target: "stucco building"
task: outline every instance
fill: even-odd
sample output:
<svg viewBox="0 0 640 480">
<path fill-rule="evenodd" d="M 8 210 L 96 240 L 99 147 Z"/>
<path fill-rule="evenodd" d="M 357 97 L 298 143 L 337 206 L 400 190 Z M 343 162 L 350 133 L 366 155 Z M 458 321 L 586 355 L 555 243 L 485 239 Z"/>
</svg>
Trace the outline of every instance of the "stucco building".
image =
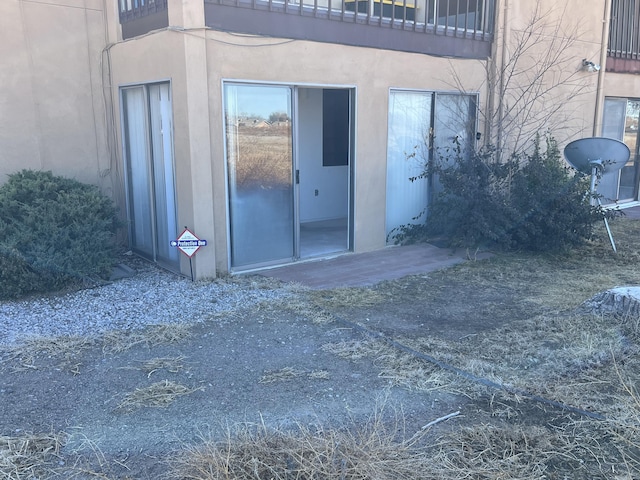
<svg viewBox="0 0 640 480">
<path fill-rule="evenodd" d="M 424 209 L 437 181 L 431 178 L 408 180 L 420 172 L 424 160 L 456 144 L 468 149 L 485 142 L 500 145 L 507 152 L 527 147 L 536 131 L 550 130 L 561 143 L 600 134 L 625 141 L 633 153 L 630 162 L 619 174 L 603 179 L 602 191 L 609 201 L 632 206 L 638 199 L 638 118 L 640 114 L 640 5 L 623 0 L 514 1 L 508 0 L 3 0 L 0 4 L 0 24 L 4 42 L 0 42 L 0 172 L 3 176 L 23 168 L 41 169 L 96 184 L 115 199 L 127 220 L 130 248 L 166 267 L 201 278 L 346 252 L 362 252 L 385 247 L 390 230 L 409 221 Z M 208 242 L 190 261 L 169 245 L 186 227 Z"/>
</svg>

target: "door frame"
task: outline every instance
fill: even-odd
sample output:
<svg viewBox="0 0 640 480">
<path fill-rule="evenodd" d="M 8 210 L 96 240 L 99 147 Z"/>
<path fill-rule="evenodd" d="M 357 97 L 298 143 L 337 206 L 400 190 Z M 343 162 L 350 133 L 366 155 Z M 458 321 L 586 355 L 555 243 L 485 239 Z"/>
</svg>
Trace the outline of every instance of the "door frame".
<svg viewBox="0 0 640 480">
<path fill-rule="evenodd" d="M 254 80 L 228 79 L 221 79 L 221 107 L 223 149 L 224 155 L 223 159 L 225 179 L 225 195 L 227 262 L 229 272 L 247 272 L 307 260 L 300 257 L 300 186 L 296 176 L 300 169 L 299 152 L 299 96 L 300 89 L 341 89 L 349 91 L 349 163 L 347 171 L 347 223 L 346 250 L 337 253 L 343 253 L 353 251 L 354 245 L 355 183 L 356 108 L 357 90 L 354 85 L 258 81 Z M 227 105 L 225 91 L 226 85 L 261 87 L 288 87 L 291 91 L 291 111 L 292 159 L 293 201 L 294 223 L 293 229 L 294 249 L 293 256 L 289 261 L 277 260 L 262 262 L 245 266 L 232 266 L 232 250 L 231 219 L 228 152 L 226 137 L 226 117 Z"/>
<path fill-rule="evenodd" d="M 127 232 L 129 246 L 140 255 L 147 258 L 171 271 L 180 272 L 180 259 L 178 254 L 172 259 L 159 257 L 158 222 L 168 220 L 158 218 L 156 199 L 156 190 L 151 132 L 150 105 L 150 88 L 154 86 L 167 85 L 171 109 L 169 113 L 170 121 L 171 149 L 171 158 L 170 163 L 172 172 L 171 187 L 173 191 L 173 204 L 172 208 L 176 226 L 178 225 L 178 197 L 175 152 L 174 107 L 173 86 L 170 78 L 151 81 L 127 83 L 118 85 L 118 96 L 120 115 L 120 129 L 123 167 L 125 205 L 128 220 Z M 131 243 L 134 236 L 132 219 L 134 221 L 132 208 L 133 202 L 132 195 L 133 181 L 129 172 L 131 160 L 127 153 L 127 140 L 124 102 L 125 91 L 134 89 L 141 88 L 143 93 L 144 105 L 144 116 L 145 140 L 147 148 L 147 154 L 145 160 L 149 183 L 149 207 L 151 214 L 151 253 L 149 254 L 137 248 Z"/>
</svg>

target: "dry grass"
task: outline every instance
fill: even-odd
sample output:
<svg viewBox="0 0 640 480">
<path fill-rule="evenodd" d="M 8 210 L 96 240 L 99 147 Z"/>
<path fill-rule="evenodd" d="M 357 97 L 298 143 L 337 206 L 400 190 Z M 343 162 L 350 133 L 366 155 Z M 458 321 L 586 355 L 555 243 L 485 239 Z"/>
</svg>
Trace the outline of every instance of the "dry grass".
<svg viewBox="0 0 640 480">
<path fill-rule="evenodd" d="M 301 369 L 297 369 L 292 367 L 287 367 L 277 370 L 266 371 L 260 378 L 259 383 L 272 383 L 291 380 L 297 378 L 304 377 L 316 380 L 325 380 L 329 378 L 329 373 L 325 370 L 315 370 L 309 371 Z"/>
<path fill-rule="evenodd" d="M 190 325 L 180 324 L 162 324 L 150 326 L 142 330 L 119 330 L 106 333 L 102 338 L 103 344 L 103 351 L 106 353 L 121 353 L 138 346 L 150 347 L 163 344 L 179 343 L 191 336 Z"/>
<path fill-rule="evenodd" d="M 452 479 L 472 478 L 477 479 L 533 479 L 554 478 L 561 479 L 578 478 L 601 479 L 610 478 L 611 471 L 605 460 L 595 455 L 591 448 L 597 447 L 597 439 L 585 436 L 575 429 L 568 431 L 541 426 L 516 425 L 502 426 L 487 424 L 481 424 L 471 427 L 463 427 L 441 437 L 438 441 L 430 471 L 431 478 Z"/>
<path fill-rule="evenodd" d="M 509 286 L 519 298 L 536 304 L 545 311 L 558 311 L 576 308 L 584 301 L 600 291 L 619 285 L 638 283 L 637 265 L 640 264 L 640 251 L 637 246 L 640 235 L 640 221 L 620 219 L 611 223 L 612 230 L 618 249 L 617 254 L 612 251 L 603 225 L 596 225 L 597 239 L 585 247 L 560 254 L 501 254 L 487 262 L 465 263 L 460 273 L 466 277 L 469 282 L 491 282 L 495 284 Z"/>
<path fill-rule="evenodd" d="M 51 359 L 55 359 L 59 362 L 56 368 L 68 371 L 75 375 L 79 374 L 81 363 L 77 358 L 81 353 L 95 345 L 95 339 L 88 337 L 70 336 L 48 337 L 35 336 L 26 338 L 18 344 L 4 347 L 2 351 L 4 358 L 12 363 L 12 371 L 15 373 L 32 370 L 42 369 L 42 359 L 46 359 L 46 364 L 51 365 Z"/>
<path fill-rule="evenodd" d="M 64 442 L 64 437 L 60 435 L 48 434 L 39 435 L 23 435 L 15 437 L 0 436 L 0 478 L 8 480 L 15 480 L 48 478 L 53 472 L 60 454 L 60 450 Z"/>
<path fill-rule="evenodd" d="M 288 480 L 325 479 L 412 479 L 427 467 L 431 460 L 421 453 L 421 444 L 427 433 L 420 430 L 414 434 L 407 433 L 402 422 L 402 415 L 386 416 L 384 410 L 378 410 L 367 421 L 355 423 L 348 428 L 342 429 L 313 428 L 299 425 L 293 430 L 270 429 L 264 425 L 244 424 L 228 430 L 226 441 L 207 441 L 200 445 L 190 447 L 172 461 L 173 467 L 170 478 L 201 480 L 233 479 L 237 480 L 252 479 Z"/>
<path fill-rule="evenodd" d="M 186 339 L 191 335 L 190 326 L 182 324 L 163 324 L 150 326 L 142 330 L 116 330 L 106 333 L 100 337 L 92 337 L 88 336 L 28 337 L 16 345 L 2 346 L 1 352 L 3 361 L 13 363 L 12 369 L 14 373 L 41 369 L 45 364 L 47 368 L 52 366 L 51 358 L 56 360 L 55 368 L 68 371 L 74 375 L 80 374 L 82 363 L 79 359 L 80 354 L 102 342 L 103 353 L 121 353 L 138 346 L 150 347 L 163 344 L 178 343 Z"/>
<path fill-rule="evenodd" d="M 585 300 L 600 291 L 617 285 L 638 284 L 640 222 L 613 222 L 619 254 L 611 254 L 607 239 L 561 257 L 517 254 L 499 255 L 488 261 L 472 262 L 427 276 L 388 282 L 373 289 L 339 289 L 326 292 L 301 291 L 294 301 L 268 302 L 256 307 L 258 312 L 270 316 L 284 310 L 323 325 L 336 320 L 327 310 L 355 307 L 372 308 L 390 299 L 419 297 L 435 308 L 444 294 L 460 303 L 481 301 L 485 293 L 488 304 L 501 297 L 505 303 L 489 305 L 472 304 L 480 319 L 516 304 L 524 304 L 504 326 L 455 340 L 426 336 L 395 339 L 419 352 L 477 376 L 524 389 L 547 398 L 606 415 L 604 422 L 582 418 L 548 406 L 538 407 L 522 397 L 485 388 L 372 337 L 323 345 L 323 350 L 353 361 L 373 360 L 381 376 L 398 385 L 423 391 L 444 390 L 472 398 L 473 409 L 437 428 L 419 429 L 429 419 L 405 419 L 403 412 L 387 415 L 378 410 L 368 421 L 355 420 L 352 424 L 320 428 L 301 425 L 289 430 L 272 429 L 262 425 L 241 425 L 229 431 L 224 441 L 210 440 L 186 449 L 171 460 L 170 479 L 196 479 L 381 479 L 578 479 L 628 480 L 640 478 L 640 318 L 596 315 L 574 310 Z M 54 436 L 0 437 L 0 479 L 45 478 L 56 469 L 62 438 Z M 188 327 L 159 326 L 142 331 L 105 337 L 104 351 L 117 352 L 130 348 L 182 341 L 189 333 Z M 118 408 L 129 411 L 146 406 L 163 407 L 196 390 L 164 380 L 126 395 Z M 32 357 L 68 355 L 60 352 L 79 352 L 93 344 L 57 339 L 21 345 L 9 358 L 20 359 L 27 370 Z M 324 378 L 327 372 L 292 368 L 264 373 L 263 384 L 300 378 Z M 183 357 L 151 359 L 140 367 L 150 376 L 159 369 L 180 370 Z M 480 291 L 479 297 L 456 296 L 458 286 L 463 292 Z M 255 288 L 270 288 L 267 283 L 256 279 Z"/>
<path fill-rule="evenodd" d="M 616 401 L 618 406 L 616 415 L 607 421 L 606 430 L 612 441 L 627 471 L 640 475 L 640 395 L 638 391 L 638 370 L 640 366 L 638 359 L 623 366 L 616 365 L 616 373 L 618 377 L 620 386 Z"/>
<path fill-rule="evenodd" d="M 151 377 L 151 375 L 160 370 L 165 370 L 171 373 L 178 373 L 184 369 L 184 361 L 186 357 L 182 356 L 176 357 L 166 357 L 156 358 L 144 361 L 140 369 L 147 373 L 147 378 Z"/>
<path fill-rule="evenodd" d="M 178 398 L 192 393 L 200 389 L 192 389 L 168 380 L 163 381 L 155 383 L 147 387 L 138 389 L 124 396 L 117 408 L 118 410 L 131 411 L 144 407 L 164 408 L 170 405 Z"/>
<path fill-rule="evenodd" d="M 325 325 L 335 321 L 333 315 L 312 303 L 308 296 L 309 292 L 305 290 L 298 293 L 295 297 L 289 298 L 282 298 L 275 300 L 264 301 L 256 304 L 252 309 L 253 315 L 263 315 L 267 317 L 272 318 L 282 312 L 289 313 L 306 320 L 316 325 Z"/>
<path fill-rule="evenodd" d="M 379 376 L 388 380 L 394 385 L 399 385 L 412 390 L 430 391 L 443 390 L 459 393 L 462 389 L 461 380 L 433 365 L 422 361 L 379 340 L 368 339 L 370 340 L 355 340 L 324 344 L 321 348 L 327 352 L 332 353 L 342 358 L 353 361 L 359 361 L 366 358 L 371 358 L 380 371 Z"/>
<path fill-rule="evenodd" d="M 599 447 L 606 432 L 591 422 L 567 424 L 561 427 L 528 425 L 497 425 L 482 423 L 471 426 L 453 426 L 437 436 L 428 428 L 407 429 L 402 412 L 390 416 L 378 409 L 367 421 L 356 421 L 344 428 L 307 427 L 299 424 L 292 430 L 270 429 L 264 425 L 244 424 L 228 431 L 225 441 L 208 440 L 199 445 L 189 447 L 171 460 L 172 468 L 169 478 L 176 479 L 211 480 L 225 479 L 244 480 L 261 478 L 278 480 L 293 479 L 387 480 L 406 479 L 450 480 L 475 479 L 520 479 L 524 480 L 584 478 L 595 479 L 631 479 L 628 468 L 613 462 L 609 452 Z M 434 421 L 456 417 L 456 412 Z"/>
<path fill-rule="evenodd" d="M 309 292 L 310 299 L 315 306 L 322 309 L 327 308 L 335 309 L 346 308 L 357 308 L 372 307 L 385 301 L 386 295 L 380 291 L 369 288 L 344 287 L 346 288 L 337 288 L 330 290 L 316 290 Z"/>
<path fill-rule="evenodd" d="M 510 402 L 520 402 L 521 398 L 507 391 L 523 391 L 574 407 L 606 414 L 618 403 L 612 399 L 617 386 L 612 370 L 614 358 L 628 358 L 639 350 L 630 345 L 628 337 L 621 334 L 620 324 L 612 318 L 573 315 L 563 317 L 537 317 L 516 322 L 504 327 L 455 341 L 432 337 L 397 338 L 393 339 L 417 353 L 400 350 L 380 337 L 324 344 L 323 350 L 354 362 L 368 358 L 378 367 L 380 376 L 408 389 L 426 391 L 444 391 L 478 400 L 496 391 L 487 389 L 486 383 L 476 382 L 470 377 L 477 377 L 506 387 L 497 392 L 498 398 Z M 447 370 L 417 354 L 422 354 L 452 368 Z M 470 374 L 465 376 L 454 373 L 453 368 Z M 514 412 L 506 412 L 507 416 L 515 416 Z"/>
<path fill-rule="evenodd" d="M 485 418 L 484 423 L 468 423 L 437 438 L 424 452 L 433 460 L 420 478 L 465 479 L 525 478 L 577 478 L 629 480 L 640 477 L 640 395 L 636 387 L 640 382 L 640 318 L 630 316 L 594 315 L 576 308 L 597 292 L 619 285 L 638 284 L 637 269 L 640 257 L 634 245 L 640 233 L 640 221 L 617 226 L 623 230 L 614 233 L 620 249 L 618 255 L 610 253 L 608 243 L 590 245 L 586 249 L 559 257 L 516 254 L 500 255 L 487 262 L 469 263 L 425 277 L 388 282 L 378 288 L 395 298 L 421 298 L 425 305 L 439 306 L 439 299 L 458 290 L 488 292 L 485 301 L 497 301 L 496 290 L 508 303 L 521 302 L 527 306 L 503 326 L 455 340 L 427 336 L 393 339 L 415 350 L 473 375 L 587 411 L 594 411 L 606 416 L 605 422 L 573 416 L 562 410 L 501 391 L 488 391 L 486 387 L 393 348 L 374 336 L 364 340 L 324 345 L 325 350 L 354 361 L 369 357 L 378 367 L 381 375 L 399 385 L 427 391 L 436 388 L 471 397 L 480 408 L 477 419 Z M 473 306 L 478 322 L 492 313 L 483 304 Z M 458 298 L 459 303 L 469 302 L 463 295 Z"/>
<path fill-rule="evenodd" d="M 85 437 L 76 433 L 70 434 L 62 433 L 52 434 L 25 434 L 13 437 L 5 436 L 0 436 L 0 480 L 36 480 L 43 479 L 85 480 L 92 479 L 113 480 L 117 478 L 121 480 L 133 480 L 132 477 L 112 474 L 113 467 L 117 466 L 126 470 L 127 466 L 119 462 L 109 461 L 96 445 Z M 71 448 L 70 444 L 80 442 L 75 448 Z M 83 437 L 79 442 L 78 436 Z"/>
</svg>

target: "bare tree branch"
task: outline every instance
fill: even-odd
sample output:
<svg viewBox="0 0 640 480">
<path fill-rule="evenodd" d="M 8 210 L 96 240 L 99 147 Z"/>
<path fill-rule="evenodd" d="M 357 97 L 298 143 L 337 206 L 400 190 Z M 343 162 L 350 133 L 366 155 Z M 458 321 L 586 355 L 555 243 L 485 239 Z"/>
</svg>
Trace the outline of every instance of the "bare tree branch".
<svg viewBox="0 0 640 480">
<path fill-rule="evenodd" d="M 579 66 L 572 68 L 576 63 L 575 50 L 581 38 L 580 22 L 570 22 L 566 6 L 557 6 L 543 11 L 540 0 L 537 0 L 530 16 L 522 27 L 510 31 L 509 38 L 503 38 L 501 47 L 507 49 L 503 63 L 495 59 L 485 62 L 486 77 L 477 88 L 485 88 L 495 96 L 495 101 L 490 97 L 486 105 L 478 110 L 480 118 L 487 126 L 488 137 L 485 141 L 495 146 L 499 154 L 507 157 L 521 153 L 529 148 L 537 133 L 549 131 L 560 141 L 577 133 L 572 121 L 580 105 L 574 101 L 589 92 L 590 83 L 580 73 Z M 452 67 L 451 76 L 454 87 L 464 93 L 468 90 L 462 86 L 469 83 L 462 79 L 456 70 Z"/>
</svg>

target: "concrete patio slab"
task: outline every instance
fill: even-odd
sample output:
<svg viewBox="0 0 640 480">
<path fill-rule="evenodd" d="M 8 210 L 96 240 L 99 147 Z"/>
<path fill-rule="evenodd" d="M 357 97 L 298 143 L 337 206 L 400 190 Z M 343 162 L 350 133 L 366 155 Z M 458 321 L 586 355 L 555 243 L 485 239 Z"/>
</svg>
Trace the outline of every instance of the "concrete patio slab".
<svg viewBox="0 0 640 480">
<path fill-rule="evenodd" d="M 417 244 L 405 246 L 392 246 L 380 250 L 358 254 L 349 253 L 332 258 L 307 261 L 269 269 L 261 271 L 260 275 L 288 282 L 296 282 L 314 289 L 328 289 L 341 287 L 368 286 L 376 284 L 382 281 L 395 279 L 410 275 L 422 274 L 448 267 L 467 260 L 467 255 L 465 251 L 439 248 L 428 244 Z M 478 255 L 478 259 L 486 258 L 490 255 L 486 253 Z"/>
</svg>

